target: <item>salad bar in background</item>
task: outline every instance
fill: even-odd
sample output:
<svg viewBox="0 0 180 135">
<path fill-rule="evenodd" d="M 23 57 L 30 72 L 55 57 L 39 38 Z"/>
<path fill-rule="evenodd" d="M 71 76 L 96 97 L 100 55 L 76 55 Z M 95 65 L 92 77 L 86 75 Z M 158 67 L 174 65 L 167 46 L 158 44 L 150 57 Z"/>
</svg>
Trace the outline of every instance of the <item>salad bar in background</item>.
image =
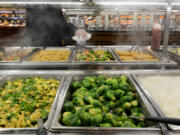
<svg viewBox="0 0 180 135">
<path fill-rule="evenodd" d="M 47 67 L 76 67 L 84 65 L 85 66 L 109 66 L 109 64 L 118 68 L 118 67 L 122 65 L 128 66 L 152 66 L 156 67 L 169 66 L 175 66 L 176 64 L 177 63 L 164 56 L 159 52 L 154 52 L 148 47 L 141 47 L 137 49 L 139 50 L 134 49 L 133 50 L 131 46 L 108 46 L 104 47 L 86 46 L 89 48 L 85 49 L 78 49 L 74 46 L 68 46 L 66 47 L 48 47 L 44 49 L 43 48 L 23 47 L 25 48 L 11 47 L 3 49 L 2 48 L 1 55 L 1 59 L 0 63 L 1 67 L 9 67 L 13 66 L 20 67 L 26 68 L 25 67 L 29 68 L 33 67 L 35 68 L 42 67 L 40 68 Z M 8 56 L 8 51 L 13 52 L 15 52 L 9 55 Z"/>
</svg>

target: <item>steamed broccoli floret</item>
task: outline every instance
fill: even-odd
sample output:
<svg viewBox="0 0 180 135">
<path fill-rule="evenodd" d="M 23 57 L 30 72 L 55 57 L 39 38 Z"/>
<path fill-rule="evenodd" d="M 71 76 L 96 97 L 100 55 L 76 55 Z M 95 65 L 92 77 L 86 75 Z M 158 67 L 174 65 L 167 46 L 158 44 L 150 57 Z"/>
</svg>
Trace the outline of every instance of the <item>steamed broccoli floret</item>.
<svg viewBox="0 0 180 135">
<path fill-rule="evenodd" d="M 131 86 L 127 83 L 129 82 L 123 82 L 125 81 L 121 82 L 119 85 L 119 88 L 125 91 L 127 91 L 131 90 Z"/>
<path fill-rule="evenodd" d="M 136 126 L 133 122 L 129 121 L 125 121 L 122 125 L 122 127 L 136 127 Z"/>
<path fill-rule="evenodd" d="M 72 84 L 72 88 L 75 90 L 79 88 L 80 88 L 81 85 L 80 82 L 76 81 L 75 80 Z"/>
<path fill-rule="evenodd" d="M 122 108 L 126 110 L 126 109 L 130 109 L 131 105 L 129 102 L 125 102 L 122 107 Z"/>
<path fill-rule="evenodd" d="M 102 122 L 103 118 L 103 115 L 102 114 L 99 114 L 91 116 L 91 125 L 96 126 L 100 126 L 98 125 Z"/>
<path fill-rule="evenodd" d="M 116 103 L 112 101 L 110 101 L 106 104 L 111 110 L 114 109 L 116 107 Z"/>
<path fill-rule="evenodd" d="M 95 107 L 100 107 L 101 108 L 102 107 L 102 103 L 95 99 L 90 103 L 90 104 L 94 106 Z"/>
<path fill-rule="evenodd" d="M 120 80 L 122 82 L 127 82 L 128 80 L 127 76 L 123 75 L 121 75 Z"/>
<path fill-rule="evenodd" d="M 92 96 L 88 95 L 86 96 L 84 96 L 84 100 L 85 102 L 90 104 L 94 99 L 93 100 Z"/>
<path fill-rule="evenodd" d="M 103 94 L 105 92 L 110 89 L 110 86 L 106 85 L 101 85 L 96 91 L 97 95 L 99 95 L 99 96 Z"/>
<path fill-rule="evenodd" d="M 89 114 L 92 115 L 102 114 L 102 112 L 100 108 L 92 108 L 90 109 L 89 110 Z"/>
<path fill-rule="evenodd" d="M 124 96 L 120 98 L 121 103 L 128 102 L 132 101 L 133 99 L 133 97 L 131 96 Z"/>
<path fill-rule="evenodd" d="M 121 113 L 125 111 L 120 107 L 116 108 L 113 110 L 114 113 L 118 115 L 123 114 Z"/>
<path fill-rule="evenodd" d="M 91 82 L 87 81 L 88 80 L 83 80 L 82 83 L 83 87 L 87 88 L 87 89 L 91 88 Z"/>
<path fill-rule="evenodd" d="M 125 92 L 124 91 L 120 89 L 116 89 L 115 91 L 114 89 L 114 95 L 117 96 L 115 97 L 119 99 L 120 98 L 123 96 L 124 96 Z"/>
<path fill-rule="evenodd" d="M 74 97 L 72 101 L 74 105 L 83 106 L 85 105 L 83 98 L 79 97 Z"/>
<path fill-rule="evenodd" d="M 105 95 L 106 93 L 106 98 L 108 98 L 110 100 L 115 101 L 116 99 L 116 98 L 113 91 L 111 90 L 110 90 L 106 91 Z"/>
<path fill-rule="evenodd" d="M 131 109 L 131 113 L 141 113 L 142 112 L 141 109 L 142 108 L 134 107 L 132 108 Z"/>
<path fill-rule="evenodd" d="M 105 112 L 109 112 L 110 110 L 109 106 L 107 105 L 106 105 L 102 107 L 102 111 Z"/>
<path fill-rule="evenodd" d="M 75 115 L 71 112 L 64 112 L 63 115 L 62 123 L 66 125 L 67 126 L 80 126 L 81 124 L 81 120 Z"/>
<path fill-rule="evenodd" d="M 146 123 L 144 122 L 138 122 L 137 127 L 139 128 L 146 127 Z"/>
<path fill-rule="evenodd" d="M 133 100 L 132 102 L 131 100 L 131 106 L 135 107 L 138 106 L 138 101 L 137 100 Z"/>
<path fill-rule="evenodd" d="M 111 127 L 113 126 L 109 123 L 104 123 L 99 125 L 101 126 L 99 127 Z"/>
<path fill-rule="evenodd" d="M 105 113 L 104 120 L 106 122 L 108 122 L 112 124 L 112 126 L 114 122 L 118 120 L 118 117 L 115 115 L 111 113 L 107 113 L 106 115 Z"/>
<path fill-rule="evenodd" d="M 91 116 L 88 112 L 82 111 L 79 115 L 79 117 L 81 120 L 82 125 L 86 126 L 91 124 Z"/>
<path fill-rule="evenodd" d="M 65 110 L 70 112 L 74 111 L 74 106 L 72 102 L 70 101 L 66 101 L 68 102 L 65 102 L 64 106 Z"/>
</svg>

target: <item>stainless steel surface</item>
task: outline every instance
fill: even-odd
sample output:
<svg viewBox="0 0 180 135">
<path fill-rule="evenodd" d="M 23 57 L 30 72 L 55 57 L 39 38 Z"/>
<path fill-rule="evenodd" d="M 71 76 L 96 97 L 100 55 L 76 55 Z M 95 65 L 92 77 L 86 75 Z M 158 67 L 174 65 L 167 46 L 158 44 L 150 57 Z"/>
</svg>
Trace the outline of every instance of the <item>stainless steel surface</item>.
<svg viewBox="0 0 180 135">
<path fill-rule="evenodd" d="M 164 33 L 163 38 L 163 52 L 166 57 L 166 51 L 168 46 L 169 36 L 170 27 L 170 23 L 171 17 L 170 19 L 171 13 L 171 3 L 168 3 L 168 5 L 166 9 L 165 25 L 164 29 L 164 31 L 163 35 Z"/>
<path fill-rule="evenodd" d="M 116 57 L 112 52 L 110 48 L 102 47 L 89 47 L 89 50 L 91 48 L 93 50 L 100 50 L 109 51 L 112 55 L 114 59 L 115 60 L 109 61 L 95 61 L 91 62 L 90 60 L 90 62 L 82 61 L 77 61 L 76 58 L 77 53 L 82 52 L 86 49 L 76 49 L 75 55 L 72 62 L 77 63 L 75 62 L 80 63 L 85 63 L 83 64 L 90 63 L 92 64 L 93 62 L 94 64 L 99 63 L 117 63 L 118 61 Z"/>
<path fill-rule="evenodd" d="M 180 54 L 179 54 L 177 49 L 179 48 L 180 50 L 180 46 L 179 45 L 177 46 L 169 46 L 167 50 L 168 54 L 177 60 L 180 61 Z M 175 50 L 177 52 L 175 53 L 171 52 L 172 49 L 172 51 Z"/>
<path fill-rule="evenodd" d="M 171 71 L 162 71 L 151 73 L 144 73 L 134 74 L 133 77 L 135 81 L 149 101 L 153 106 L 157 112 L 158 112 L 159 116 L 165 117 L 165 115 L 157 104 L 154 100 L 151 95 L 148 91 L 148 90 L 145 89 L 143 85 L 139 79 L 139 77 L 144 77 L 153 76 L 151 75 L 156 76 L 170 76 L 168 77 L 180 76 L 180 72 L 179 70 L 177 71 L 173 71 L 169 70 Z M 180 133 L 180 126 L 177 126 L 168 124 L 168 126 L 172 131 Z"/>
<path fill-rule="evenodd" d="M 46 63 L 50 64 L 53 63 L 58 63 L 56 64 L 61 63 L 67 63 L 71 62 L 71 60 L 73 52 L 73 48 L 71 47 L 48 47 L 44 50 L 69 50 L 70 52 L 70 53 L 69 57 L 67 61 L 31 61 L 31 58 L 40 52 L 38 51 L 36 52 L 31 55 L 24 60 L 24 63 L 27 63 L 25 62 L 33 64 Z"/>
<path fill-rule="evenodd" d="M 104 75 L 108 77 L 115 76 L 119 76 L 125 73 L 121 72 L 115 73 L 108 72 L 110 73 L 106 73 L 99 71 L 100 72 L 92 73 L 82 73 L 84 72 L 78 73 L 73 73 L 71 74 L 67 77 L 66 88 L 65 88 L 63 93 L 61 93 L 62 100 L 59 100 L 58 106 L 55 114 L 51 129 L 51 131 L 56 132 L 70 132 L 68 133 L 77 132 L 85 132 L 83 133 L 92 132 L 113 132 L 128 132 L 135 133 L 133 132 L 140 133 L 144 132 L 153 134 L 160 133 L 160 128 L 157 126 L 149 124 L 148 127 L 149 128 L 126 128 L 114 127 L 110 128 L 92 127 L 70 127 L 62 125 L 59 121 L 58 122 L 59 116 L 62 112 L 62 108 L 65 101 L 66 100 L 68 99 L 70 94 L 72 94 L 69 88 L 70 88 L 70 84 L 75 80 L 79 80 L 79 81 L 83 79 L 83 77 L 87 76 L 91 76 Z M 142 95 L 135 85 L 135 84 L 129 74 L 130 73 L 126 73 L 126 74 L 131 82 L 135 87 L 139 98 L 138 98 L 141 104 L 141 106 L 143 109 L 143 113 L 148 116 L 148 115 L 152 116 L 156 115 L 152 109 L 149 105 L 147 101 Z"/>
<path fill-rule="evenodd" d="M 38 68 L 66 68 L 70 69 L 72 68 L 76 68 L 80 69 L 81 68 L 85 68 L 86 66 L 86 69 L 90 67 L 97 68 L 109 68 L 107 67 L 119 69 L 120 68 L 125 67 L 129 68 L 134 67 L 139 67 L 143 68 L 147 67 L 152 68 L 161 68 L 165 66 L 176 66 L 177 64 L 177 63 L 169 59 L 167 61 L 163 61 L 156 63 L 145 63 L 141 62 L 137 63 L 134 62 L 130 63 L 122 63 L 118 62 L 118 60 L 114 62 L 67 62 L 68 63 L 62 62 L 41 62 L 30 62 L 24 61 L 21 63 L 0 63 L 0 69 L 22 69 L 29 68 L 27 69 Z M 115 53 L 110 49 L 119 48 L 123 48 L 125 49 L 130 47 L 132 46 L 106 46 L 105 48 L 109 49 L 111 51 L 115 58 L 116 58 Z M 75 49 L 72 53 L 70 60 L 71 61 L 74 59 L 75 55 Z M 86 46 L 89 48 L 95 48 L 97 47 L 92 45 L 90 46 Z M 73 46 L 66 46 L 70 48 L 72 47 L 76 48 Z M 103 45 L 102 48 L 104 47 Z M 166 59 L 165 57 L 164 59 Z"/>
<path fill-rule="evenodd" d="M 20 78 L 37 77 L 37 76 L 40 77 L 47 79 L 52 78 L 60 81 L 59 87 L 58 87 L 56 95 L 54 99 L 54 101 L 51 107 L 51 109 L 48 117 L 47 120 L 44 125 L 46 129 L 49 129 L 53 115 L 54 115 L 54 110 L 56 109 L 57 103 L 59 99 L 59 95 L 61 92 L 61 88 L 62 88 L 65 77 L 64 75 L 59 73 L 60 74 L 52 73 L 50 72 L 52 71 L 46 72 L 41 71 L 41 73 L 37 73 L 31 72 L 27 73 L 27 72 L 20 71 L 20 72 L 15 74 L 13 73 L 7 73 L 9 72 L 4 73 L 2 78 L 0 78 L 1 82 L 0 80 L 0 86 L 1 86 L 7 81 L 12 81 Z M 0 133 L 27 133 L 29 132 L 34 133 L 37 129 L 37 127 L 33 127 L 35 128 L 0 128 Z"/>
</svg>

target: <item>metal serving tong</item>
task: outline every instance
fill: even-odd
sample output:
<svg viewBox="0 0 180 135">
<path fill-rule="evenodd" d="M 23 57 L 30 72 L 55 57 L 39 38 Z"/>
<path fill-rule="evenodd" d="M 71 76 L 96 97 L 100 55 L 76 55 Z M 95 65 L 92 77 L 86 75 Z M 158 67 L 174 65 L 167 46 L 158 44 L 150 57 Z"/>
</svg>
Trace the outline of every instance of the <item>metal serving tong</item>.
<svg viewBox="0 0 180 135">
<path fill-rule="evenodd" d="M 176 118 L 162 117 L 139 117 L 129 116 L 129 118 L 136 119 L 141 119 L 154 122 L 158 122 L 168 124 L 180 125 L 180 119 Z"/>
<path fill-rule="evenodd" d="M 40 117 L 40 119 L 38 119 L 38 128 L 36 132 L 36 135 L 47 135 L 47 132 L 45 127 L 44 126 L 43 121 Z"/>
</svg>

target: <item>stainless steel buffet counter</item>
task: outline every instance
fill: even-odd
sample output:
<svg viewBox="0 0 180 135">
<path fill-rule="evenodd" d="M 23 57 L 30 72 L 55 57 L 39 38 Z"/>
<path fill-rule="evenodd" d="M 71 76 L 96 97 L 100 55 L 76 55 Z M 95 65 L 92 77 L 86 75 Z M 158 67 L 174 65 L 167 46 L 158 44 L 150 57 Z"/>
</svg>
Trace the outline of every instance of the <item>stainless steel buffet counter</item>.
<svg viewBox="0 0 180 135">
<path fill-rule="evenodd" d="M 49 134 L 56 135 L 56 134 L 71 135 L 92 134 L 105 134 L 109 135 L 115 134 L 113 135 L 126 134 L 124 135 L 133 134 L 131 135 L 138 134 L 146 134 L 153 135 L 168 134 L 166 135 L 175 134 L 179 134 L 173 130 L 169 129 L 168 129 L 167 125 L 159 123 L 155 126 L 146 128 L 98 128 L 94 127 L 88 128 L 81 127 L 81 128 L 64 127 L 64 129 L 63 130 L 56 130 L 55 126 L 59 129 L 59 124 L 57 124 L 58 115 L 59 115 L 65 96 L 71 81 L 71 79 L 74 75 L 83 76 L 99 75 L 114 76 L 118 76 L 124 74 L 128 76 L 135 88 L 140 98 L 141 102 L 141 104 L 147 108 L 149 115 L 154 116 L 161 116 L 161 115 L 154 104 L 150 101 L 146 94 L 143 91 L 135 77 L 133 77 L 134 75 L 151 74 L 180 74 L 180 70 L 101 70 L 97 71 L 91 70 L 83 70 L 79 71 L 67 70 L 1 70 L 0 73 L 1 81 L 4 77 L 8 81 L 10 76 L 14 76 L 16 78 L 22 78 L 30 76 L 34 76 L 32 77 L 39 76 L 49 78 L 55 76 L 61 76 L 61 83 L 52 108 L 51 107 L 51 112 L 49 116 L 49 127 L 45 122 L 45 125 L 47 129 Z M 9 128 L 3 129 L 5 128 L 0 128 L 0 133 L 15 134 L 33 134 L 37 128 Z M 67 129 L 66 131 L 64 130 Z"/>
<path fill-rule="evenodd" d="M 112 68 L 117 69 L 124 67 L 152 67 L 157 68 L 168 67 L 172 67 L 177 65 L 177 63 L 165 57 L 160 53 L 149 51 L 149 47 L 143 47 L 143 49 L 148 50 L 149 53 L 156 58 L 160 59 L 157 61 L 150 60 L 146 61 L 140 60 L 142 61 L 122 61 L 116 53 L 115 51 L 118 50 L 124 50 L 129 51 L 131 48 L 131 46 L 110 46 L 102 47 L 104 46 L 99 47 L 91 46 L 87 46 L 88 48 L 97 49 L 109 50 L 109 52 L 113 55 L 114 59 L 115 60 L 109 61 L 84 61 L 76 61 L 75 59 L 77 51 L 77 49 L 73 46 L 66 46 L 68 47 L 56 48 L 58 47 L 52 48 L 52 47 L 49 49 L 59 49 L 57 50 L 65 49 L 69 49 L 70 51 L 70 55 L 67 61 L 50 61 L 52 62 L 44 61 L 46 62 L 40 61 L 35 61 L 37 62 L 32 61 L 28 61 L 33 55 L 37 53 L 37 52 L 32 53 L 34 54 L 29 55 L 22 59 L 23 60 L 19 62 L 15 62 L 7 61 L 9 62 L 0 61 L 0 68 L 3 69 L 20 69 L 43 68 L 77 68 L 77 69 L 81 68 L 85 68 L 92 67 L 92 68 L 97 67 L 102 68 L 106 68 L 110 67 L 112 70 Z M 45 49 L 48 50 L 49 48 Z"/>
</svg>

